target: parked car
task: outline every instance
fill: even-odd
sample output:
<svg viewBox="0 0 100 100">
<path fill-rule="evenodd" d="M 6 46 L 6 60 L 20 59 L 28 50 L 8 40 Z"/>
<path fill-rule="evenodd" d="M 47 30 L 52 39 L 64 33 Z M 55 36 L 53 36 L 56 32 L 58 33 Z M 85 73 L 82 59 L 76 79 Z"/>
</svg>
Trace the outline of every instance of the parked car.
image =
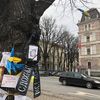
<svg viewBox="0 0 100 100">
<path fill-rule="evenodd" d="M 54 76 L 55 76 L 59 77 L 63 72 L 62 71 L 58 71 Z"/>
<path fill-rule="evenodd" d="M 48 71 L 48 75 L 51 76 L 53 76 L 54 71 Z"/>
<path fill-rule="evenodd" d="M 100 80 L 92 78 L 84 74 L 76 72 L 65 72 L 61 74 L 59 78 L 59 81 L 64 85 L 70 85 L 81 86 L 86 87 L 90 89 L 91 88 L 95 88 L 100 87 Z"/>
<path fill-rule="evenodd" d="M 43 70 L 39 71 L 40 76 L 52 76 L 52 71 L 46 71 Z"/>
<path fill-rule="evenodd" d="M 40 76 L 46 76 L 46 71 L 42 70 L 44 71 L 39 71 Z"/>
<path fill-rule="evenodd" d="M 54 76 L 60 76 L 61 75 L 63 71 L 55 71 L 51 73 L 53 77 Z"/>
</svg>

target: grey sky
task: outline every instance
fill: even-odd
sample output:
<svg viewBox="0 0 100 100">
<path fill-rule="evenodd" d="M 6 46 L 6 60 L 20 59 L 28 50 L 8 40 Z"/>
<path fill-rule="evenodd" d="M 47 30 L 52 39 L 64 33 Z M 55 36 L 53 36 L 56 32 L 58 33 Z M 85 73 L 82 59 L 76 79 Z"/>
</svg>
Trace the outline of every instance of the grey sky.
<svg viewBox="0 0 100 100">
<path fill-rule="evenodd" d="M 56 0 L 53 5 L 48 8 L 45 12 L 43 16 L 51 16 L 56 19 L 58 25 L 61 26 L 59 25 L 64 25 L 68 31 L 72 33 L 77 34 L 78 30 L 78 29 L 77 25 L 76 25 L 81 18 L 82 15 L 81 12 L 77 11 L 79 10 L 74 9 L 72 13 L 69 4 L 68 6 L 69 0 L 64 0 L 58 4 L 58 1 L 60 0 Z M 87 6 L 90 8 L 94 8 L 92 7 L 96 8 L 95 7 L 100 9 L 100 0 L 89 0 L 87 1 L 92 2 L 92 4 L 88 3 Z M 80 0 L 76 0 L 78 1 L 76 4 L 78 8 L 83 8 L 81 9 L 87 10 L 87 8 L 83 6 L 83 5 L 79 3 Z M 63 2 L 67 2 L 66 3 L 66 6 L 65 3 L 63 5 Z M 63 8 L 66 7 L 66 9 Z"/>
</svg>

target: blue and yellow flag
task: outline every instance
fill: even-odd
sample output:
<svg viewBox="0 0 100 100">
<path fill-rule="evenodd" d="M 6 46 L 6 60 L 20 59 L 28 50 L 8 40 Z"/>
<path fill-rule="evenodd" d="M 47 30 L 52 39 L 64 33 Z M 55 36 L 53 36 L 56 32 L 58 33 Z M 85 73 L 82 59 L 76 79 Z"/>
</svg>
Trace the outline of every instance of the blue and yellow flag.
<svg viewBox="0 0 100 100">
<path fill-rule="evenodd" d="M 83 12 L 81 13 L 87 17 L 89 17 L 91 15 L 87 12 L 89 11 L 85 11 L 79 8 L 77 9 L 81 12 Z"/>
<path fill-rule="evenodd" d="M 9 74 L 11 74 L 11 70 L 12 71 L 15 73 L 18 71 L 22 70 L 24 68 L 24 64 L 20 64 L 18 63 L 22 61 L 22 59 L 21 58 L 15 57 L 14 56 L 14 49 L 13 47 L 10 54 L 10 58 L 9 56 L 7 63 L 6 68 Z"/>
</svg>

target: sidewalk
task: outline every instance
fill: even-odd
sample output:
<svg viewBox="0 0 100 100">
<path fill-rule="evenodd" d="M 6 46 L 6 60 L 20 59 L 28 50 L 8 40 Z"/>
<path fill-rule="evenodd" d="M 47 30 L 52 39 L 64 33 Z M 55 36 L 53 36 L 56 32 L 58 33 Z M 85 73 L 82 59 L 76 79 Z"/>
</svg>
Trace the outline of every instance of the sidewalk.
<svg viewBox="0 0 100 100">
<path fill-rule="evenodd" d="M 36 98 L 33 98 L 33 94 L 32 91 L 28 91 L 27 96 L 31 98 L 32 100 L 36 99 L 34 100 L 83 100 L 80 98 L 78 98 L 74 96 L 68 95 L 64 95 L 58 94 L 60 95 L 52 94 L 51 92 L 42 90 L 42 92 L 40 96 Z"/>
<path fill-rule="evenodd" d="M 32 100 L 36 99 L 34 100 L 83 100 L 80 98 L 76 97 L 69 94 L 65 95 L 61 94 L 53 93 L 50 91 L 42 89 L 41 91 L 41 95 L 39 97 L 35 98 L 33 96 L 32 84 L 30 84 L 27 94 L 27 96 L 31 98 Z M 59 77 L 54 77 L 57 78 Z"/>
<path fill-rule="evenodd" d="M 93 77 L 91 78 L 99 79 L 100 81 L 100 77 Z"/>
</svg>

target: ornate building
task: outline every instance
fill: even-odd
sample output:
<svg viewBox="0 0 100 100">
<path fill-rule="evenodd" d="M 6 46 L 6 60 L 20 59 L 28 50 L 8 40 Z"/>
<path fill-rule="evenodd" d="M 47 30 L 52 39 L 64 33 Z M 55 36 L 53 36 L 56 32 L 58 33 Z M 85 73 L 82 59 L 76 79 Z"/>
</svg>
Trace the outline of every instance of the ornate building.
<svg viewBox="0 0 100 100">
<path fill-rule="evenodd" d="M 90 68 L 92 70 L 100 70 L 100 14 L 98 10 L 95 8 L 93 8 L 89 10 L 88 9 L 89 17 L 87 17 L 83 15 L 82 16 L 81 20 L 78 24 L 79 30 L 79 37 L 81 45 L 80 44 L 79 60 L 79 64 L 82 69 L 86 69 Z"/>
</svg>

